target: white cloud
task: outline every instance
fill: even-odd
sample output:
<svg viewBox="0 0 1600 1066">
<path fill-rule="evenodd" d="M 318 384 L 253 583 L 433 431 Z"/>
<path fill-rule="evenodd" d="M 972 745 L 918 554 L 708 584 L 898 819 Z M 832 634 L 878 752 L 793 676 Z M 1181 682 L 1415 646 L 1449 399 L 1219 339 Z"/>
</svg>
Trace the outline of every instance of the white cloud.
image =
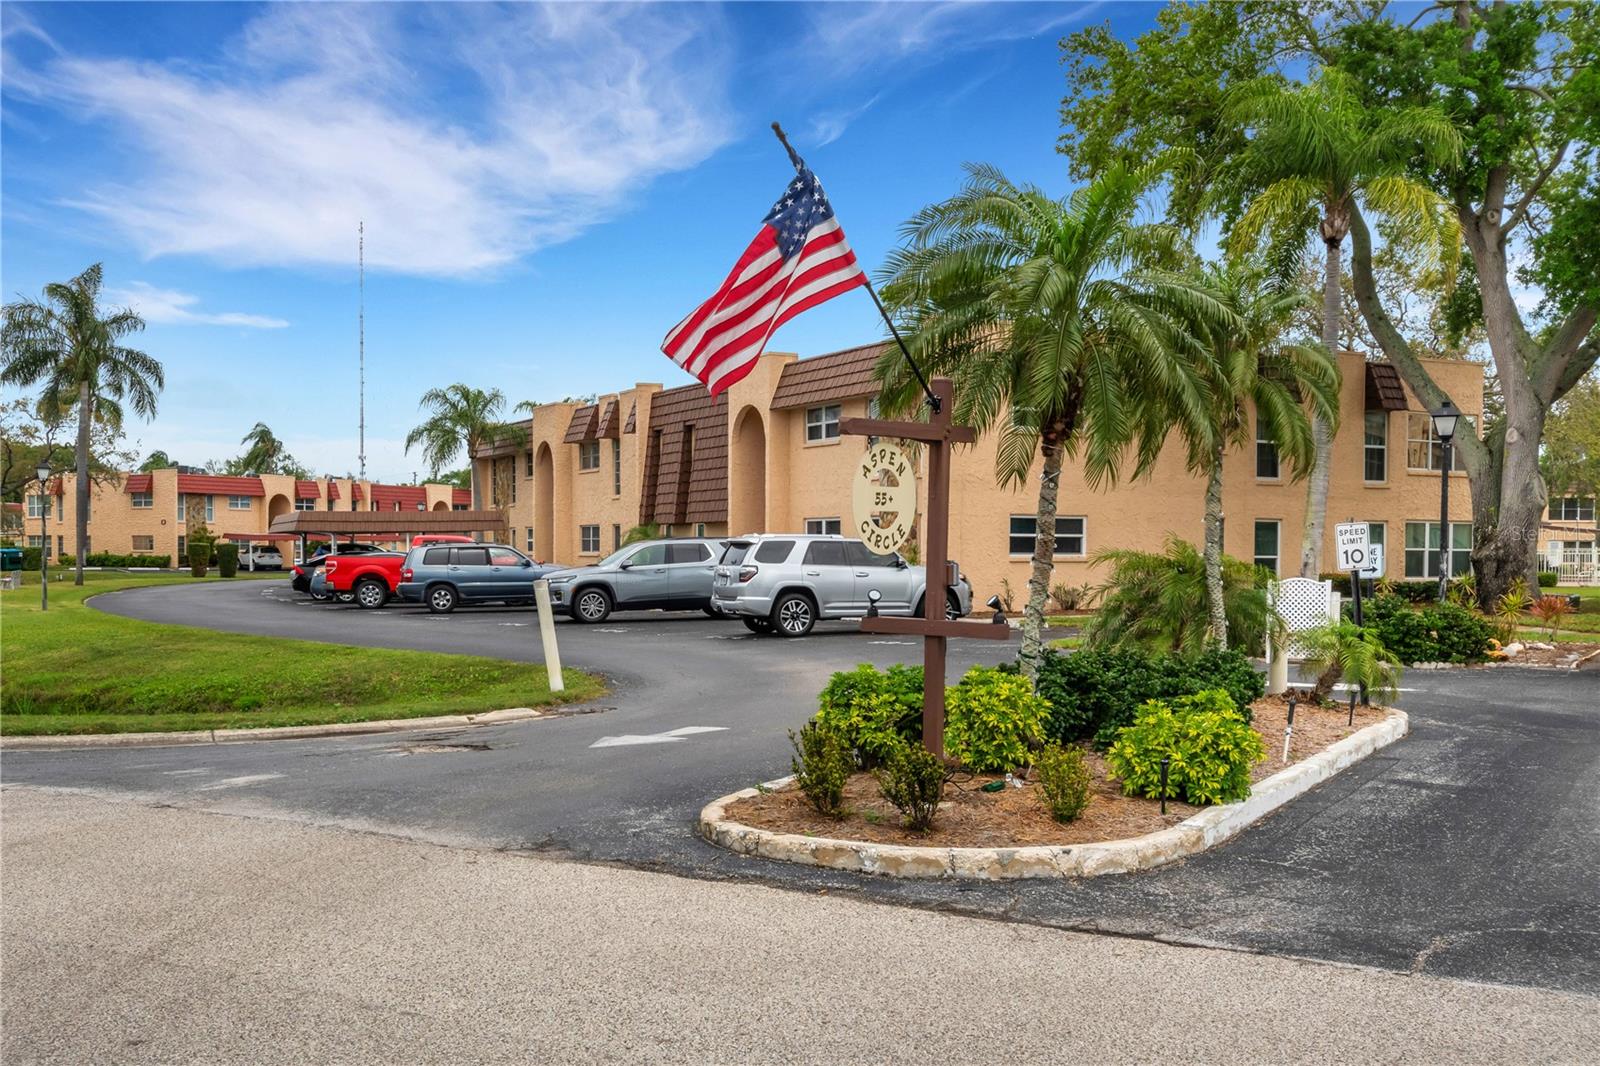
<svg viewBox="0 0 1600 1066">
<path fill-rule="evenodd" d="M 216 67 L 56 55 L 32 68 L 7 55 L 6 89 L 98 121 L 128 140 L 134 163 L 127 179 L 92 185 L 66 199 L 126 235 L 145 255 L 199 254 L 232 265 L 351 264 L 357 219 L 365 219 L 369 266 L 418 275 L 464 275 L 493 269 L 608 218 L 642 185 L 661 173 L 696 164 L 726 141 L 721 28 L 713 17 L 690 22 L 675 8 L 568 5 L 516 7 L 280 4 L 254 19 Z"/>
<path fill-rule="evenodd" d="M 137 280 L 125 288 L 108 289 L 105 295 L 110 303 L 131 307 L 148 323 L 218 325 L 262 329 L 277 329 L 287 327 L 289 322 L 280 318 L 237 312 L 202 312 L 195 307 L 201 299 L 196 295 L 175 290 L 161 289 Z"/>
<path fill-rule="evenodd" d="M 823 147 L 839 139 L 853 122 L 878 102 L 882 95 L 881 91 L 858 106 L 842 110 L 822 113 L 812 116 L 811 127 L 810 147 Z"/>
<path fill-rule="evenodd" d="M 842 73 L 871 68 L 884 69 L 887 63 L 932 63 L 953 53 L 1063 30 L 1086 19 L 1104 5 L 1103 0 L 1072 4 L 1055 3 L 1039 4 L 947 2 L 941 3 L 906 3 L 884 0 L 868 4 L 822 4 L 813 8 L 812 32 L 813 44 L 808 50 Z"/>
</svg>

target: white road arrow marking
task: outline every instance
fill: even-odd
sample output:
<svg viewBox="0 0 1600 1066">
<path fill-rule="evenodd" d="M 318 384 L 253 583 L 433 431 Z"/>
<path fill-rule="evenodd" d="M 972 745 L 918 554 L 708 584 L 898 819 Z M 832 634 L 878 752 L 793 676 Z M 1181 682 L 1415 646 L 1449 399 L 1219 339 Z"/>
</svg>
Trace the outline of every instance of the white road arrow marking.
<svg viewBox="0 0 1600 1066">
<path fill-rule="evenodd" d="M 245 775 L 221 780 L 214 783 L 199 787 L 194 791 L 212 791 L 233 788 L 268 780 L 279 778 L 285 775 L 277 773 L 266 773 L 262 774 Z"/>
<path fill-rule="evenodd" d="M 608 736 L 602 738 L 589 746 L 591 748 L 602 748 L 606 747 L 672 743 L 680 741 L 691 735 L 720 731 L 726 731 L 729 727 L 716 727 L 688 726 L 657 734 Z"/>
</svg>

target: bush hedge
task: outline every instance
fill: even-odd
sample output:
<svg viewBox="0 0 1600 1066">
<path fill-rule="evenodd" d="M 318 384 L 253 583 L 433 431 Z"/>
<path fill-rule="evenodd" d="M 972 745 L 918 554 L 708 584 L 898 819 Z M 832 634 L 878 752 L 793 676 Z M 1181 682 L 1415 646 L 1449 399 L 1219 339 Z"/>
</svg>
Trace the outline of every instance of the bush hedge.
<svg viewBox="0 0 1600 1066">
<path fill-rule="evenodd" d="M 815 717 L 817 724 L 840 737 L 851 750 L 860 766 L 870 768 L 882 764 L 897 747 L 904 743 L 920 744 L 923 684 L 923 668 L 895 665 L 883 673 L 865 662 L 853 670 L 834 673 L 819 696 L 819 710 Z"/>
<path fill-rule="evenodd" d="M 24 571 L 36 572 L 40 569 L 42 549 L 38 547 L 23 547 L 22 552 L 22 567 Z"/>
<path fill-rule="evenodd" d="M 1433 662 L 1465 663 L 1483 660 L 1494 635 L 1494 626 L 1489 620 L 1469 609 L 1450 603 L 1434 603 L 1418 609 L 1396 596 L 1382 595 L 1371 601 L 1365 608 L 1363 620 L 1368 628 L 1375 630 L 1384 647 L 1402 663 Z"/>
<path fill-rule="evenodd" d="M 1537 582 L 1539 587 L 1544 588 L 1555 587 L 1559 581 L 1559 574 L 1555 571 L 1550 571 L 1542 570 L 1537 572 Z"/>
<path fill-rule="evenodd" d="M 202 543 L 192 543 L 187 546 L 187 561 L 191 576 L 198 578 L 205 578 L 210 561 L 210 545 Z"/>
<path fill-rule="evenodd" d="M 172 568 L 172 557 L 168 555 L 97 553 L 89 553 L 85 559 L 85 565 L 92 567 L 121 568 Z M 76 566 L 76 555 L 61 554 L 58 560 L 59 566 Z M 37 569 L 37 555 L 34 555 L 35 567 Z M 24 549 L 37 553 L 38 549 Z"/>
<path fill-rule="evenodd" d="M 239 546 L 235 543 L 223 542 L 216 545 L 216 554 L 218 562 L 220 576 L 224 578 L 231 578 L 235 576 L 238 570 Z"/>
<path fill-rule="evenodd" d="M 1122 782 L 1124 794 L 1161 798 L 1160 759 L 1169 757 L 1166 794 L 1196 805 L 1238 802 L 1250 796 L 1250 767 L 1266 758 L 1263 739 L 1247 724 L 1230 697 L 1223 690 L 1211 690 L 1166 701 L 1152 699 L 1141 707 L 1132 725 L 1121 730 L 1106 754 L 1107 769 Z"/>
<path fill-rule="evenodd" d="M 1113 741 L 1118 731 L 1132 722 L 1139 707 L 1149 700 L 1185 696 L 1209 689 L 1225 690 L 1248 723 L 1251 703 L 1263 694 L 1265 681 L 1242 652 L 1210 650 L 1191 656 L 1156 654 L 1130 649 L 1086 649 L 1070 654 L 1052 652 L 1044 661 L 1038 680 L 1038 693 L 1052 705 L 1045 731 L 1049 740 L 1064 744 L 1091 737 L 1102 749 Z"/>
<path fill-rule="evenodd" d="M 1008 771 L 1031 763 L 1031 752 L 1043 743 L 1046 718 L 1052 708 L 1019 673 L 976 666 L 946 693 L 946 754 L 974 773 Z"/>
</svg>

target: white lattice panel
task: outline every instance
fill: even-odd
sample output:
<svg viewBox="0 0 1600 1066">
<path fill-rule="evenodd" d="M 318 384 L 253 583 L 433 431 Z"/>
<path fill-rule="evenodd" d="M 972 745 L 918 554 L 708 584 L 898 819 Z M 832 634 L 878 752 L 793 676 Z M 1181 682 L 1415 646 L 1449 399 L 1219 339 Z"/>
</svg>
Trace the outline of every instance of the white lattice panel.
<svg viewBox="0 0 1600 1066">
<path fill-rule="evenodd" d="M 1287 650 L 1289 659 L 1303 659 L 1306 654 L 1305 649 L 1292 639 L 1292 635 L 1333 623 L 1339 618 L 1339 598 L 1333 590 L 1331 581 L 1296 577 L 1273 582 L 1269 587 L 1269 603 L 1291 636 Z M 1268 655 L 1270 660 L 1271 650 L 1269 637 Z"/>
</svg>

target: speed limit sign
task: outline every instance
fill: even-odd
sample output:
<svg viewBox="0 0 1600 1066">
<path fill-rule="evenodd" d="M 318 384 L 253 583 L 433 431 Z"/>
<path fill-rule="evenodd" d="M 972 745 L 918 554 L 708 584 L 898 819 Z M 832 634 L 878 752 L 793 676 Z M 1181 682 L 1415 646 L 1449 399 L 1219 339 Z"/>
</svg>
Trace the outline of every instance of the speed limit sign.
<svg viewBox="0 0 1600 1066">
<path fill-rule="evenodd" d="M 1337 569 L 1344 572 L 1369 570 L 1373 567 L 1372 549 L 1369 533 L 1369 526 L 1365 522 L 1337 524 L 1335 529 L 1338 565 Z"/>
</svg>

